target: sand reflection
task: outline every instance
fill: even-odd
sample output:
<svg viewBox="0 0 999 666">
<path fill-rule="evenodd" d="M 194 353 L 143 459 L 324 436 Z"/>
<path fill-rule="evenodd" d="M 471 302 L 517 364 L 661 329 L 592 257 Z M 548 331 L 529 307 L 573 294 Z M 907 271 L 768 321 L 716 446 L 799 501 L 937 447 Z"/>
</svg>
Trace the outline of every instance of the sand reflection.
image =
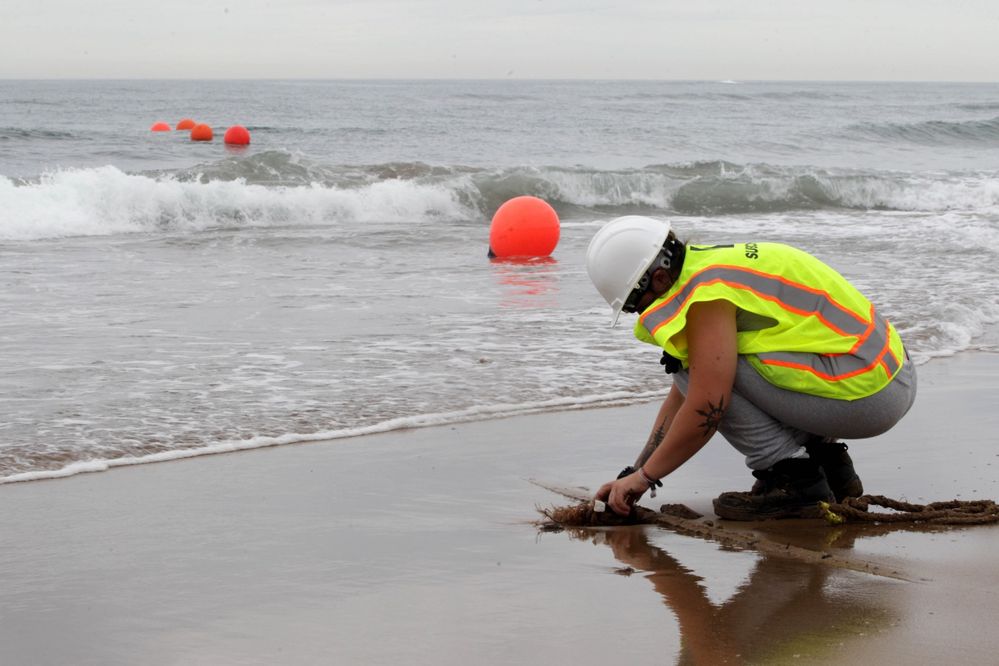
<svg viewBox="0 0 999 666">
<path fill-rule="evenodd" d="M 622 566 L 616 573 L 644 576 L 675 616 L 679 627 L 680 650 L 676 664 L 800 663 L 799 659 L 834 663 L 836 654 L 848 641 L 880 632 L 894 623 L 896 615 L 888 605 L 887 586 L 903 584 L 862 574 L 775 558 L 759 557 L 745 581 L 731 597 L 719 604 L 711 603 L 705 585 L 709 581 L 651 542 L 646 528 L 611 528 L 597 533 L 575 532 L 573 536 L 606 543 Z M 730 554 L 719 546 L 716 556 L 721 560 Z"/>
</svg>

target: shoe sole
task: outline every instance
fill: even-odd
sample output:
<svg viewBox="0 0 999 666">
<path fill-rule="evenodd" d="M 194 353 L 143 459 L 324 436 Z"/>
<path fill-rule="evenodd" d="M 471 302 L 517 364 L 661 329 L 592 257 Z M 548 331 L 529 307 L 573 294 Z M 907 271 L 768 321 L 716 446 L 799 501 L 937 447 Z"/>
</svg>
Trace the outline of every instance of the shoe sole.
<svg viewBox="0 0 999 666">
<path fill-rule="evenodd" d="M 799 518 L 819 518 L 823 515 L 818 503 L 818 500 L 800 504 L 764 509 L 753 506 L 734 506 L 722 504 L 717 497 L 713 502 L 714 513 L 720 518 L 735 521 L 752 521 Z"/>
<path fill-rule="evenodd" d="M 835 497 L 837 502 L 842 502 L 844 499 L 849 498 L 859 497 L 864 494 L 863 484 L 858 476 L 855 476 L 852 480 L 835 489 Z"/>
</svg>

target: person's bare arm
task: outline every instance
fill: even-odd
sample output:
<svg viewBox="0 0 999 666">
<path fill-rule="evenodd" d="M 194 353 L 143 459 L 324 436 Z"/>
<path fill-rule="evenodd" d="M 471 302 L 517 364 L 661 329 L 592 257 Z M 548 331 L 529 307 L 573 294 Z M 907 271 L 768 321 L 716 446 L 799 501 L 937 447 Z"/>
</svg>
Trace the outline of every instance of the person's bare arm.
<svg viewBox="0 0 999 666">
<path fill-rule="evenodd" d="M 688 393 L 669 424 L 662 441 L 651 453 L 635 473 L 601 487 L 597 494 L 597 499 L 605 499 L 615 512 L 625 515 L 630 511 L 630 505 L 648 489 L 646 478 L 659 479 L 673 472 L 704 446 L 717 429 L 730 401 L 738 356 L 736 339 L 735 306 L 725 301 L 712 301 L 693 305 L 688 313 L 686 329 L 690 378 Z"/>
<path fill-rule="evenodd" d="M 714 301 L 693 305 L 688 315 L 687 331 L 690 379 L 687 398 L 677 413 L 663 442 L 644 464 L 646 474 L 653 478 L 662 478 L 680 466 L 703 446 L 715 432 L 730 401 L 737 360 L 735 306 L 725 301 Z"/>
<path fill-rule="evenodd" d="M 637 458 L 633 466 L 636 470 L 643 465 L 662 442 L 677 412 L 684 402 L 684 396 L 674 384 L 666 398 L 663 402 L 653 426 L 652 432 L 645 446 Z"/>
</svg>

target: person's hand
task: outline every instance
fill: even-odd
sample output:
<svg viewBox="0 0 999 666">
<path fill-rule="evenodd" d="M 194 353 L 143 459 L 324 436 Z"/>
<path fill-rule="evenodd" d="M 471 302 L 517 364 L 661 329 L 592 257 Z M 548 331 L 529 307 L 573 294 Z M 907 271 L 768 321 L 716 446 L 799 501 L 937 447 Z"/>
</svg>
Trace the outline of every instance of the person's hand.
<svg viewBox="0 0 999 666">
<path fill-rule="evenodd" d="M 596 499 L 606 502 L 615 513 L 624 516 L 629 515 L 632 506 L 644 493 L 649 487 L 647 482 L 636 472 L 624 477 L 604 484 L 596 493 Z"/>
</svg>

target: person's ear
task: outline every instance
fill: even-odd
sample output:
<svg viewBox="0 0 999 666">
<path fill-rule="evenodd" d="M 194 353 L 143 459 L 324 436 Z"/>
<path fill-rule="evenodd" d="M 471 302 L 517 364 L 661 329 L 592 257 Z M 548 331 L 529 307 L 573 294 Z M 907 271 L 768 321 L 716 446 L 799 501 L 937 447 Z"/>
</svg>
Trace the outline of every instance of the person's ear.
<svg viewBox="0 0 999 666">
<path fill-rule="evenodd" d="M 669 271 L 663 268 L 658 268 L 653 273 L 651 277 L 651 290 L 658 296 L 666 292 L 672 284 L 672 282 Z"/>
</svg>

